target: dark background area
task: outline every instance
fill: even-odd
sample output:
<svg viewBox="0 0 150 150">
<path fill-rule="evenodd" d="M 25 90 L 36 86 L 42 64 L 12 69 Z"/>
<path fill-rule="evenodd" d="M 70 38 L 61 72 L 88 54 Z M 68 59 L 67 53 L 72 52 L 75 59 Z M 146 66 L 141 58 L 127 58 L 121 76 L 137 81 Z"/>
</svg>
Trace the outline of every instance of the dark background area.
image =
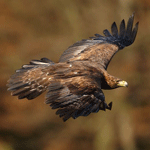
<svg viewBox="0 0 150 150">
<path fill-rule="evenodd" d="M 86 150 L 150 150 L 150 60 L 150 0 L 91 0 L 41 0 L 17 0 L 13 1 L 9 0 L 1 0 L 0 3 L 0 89 L 0 150 Z M 128 20 L 129 16 L 135 11 L 135 22 L 140 21 L 137 37 L 133 45 L 119 52 L 113 59 L 108 68 L 108 72 L 129 82 L 129 87 L 108 91 L 104 91 L 107 102 L 113 101 L 113 107 L 111 111 L 100 111 L 96 114 L 92 114 L 87 117 L 80 117 L 76 120 L 70 119 L 64 123 L 59 117 L 55 115 L 55 110 L 50 109 L 48 105 L 44 104 L 44 99 L 45 93 L 34 100 L 30 101 L 26 100 L 18 100 L 17 97 L 12 97 L 8 91 L 6 85 L 7 81 L 12 74 L 24 64 L 26 64 L 33 59 L 39 59 L 43 57 L 47 57 L 56 62 L 65 49 L 77 41 L 93 36 L 96 33 L 102 34 L 102 31 L 106 28 L 110 30 L 111 25 L 115 20 L 118 26 L 122 19 Z"/>
</svg>

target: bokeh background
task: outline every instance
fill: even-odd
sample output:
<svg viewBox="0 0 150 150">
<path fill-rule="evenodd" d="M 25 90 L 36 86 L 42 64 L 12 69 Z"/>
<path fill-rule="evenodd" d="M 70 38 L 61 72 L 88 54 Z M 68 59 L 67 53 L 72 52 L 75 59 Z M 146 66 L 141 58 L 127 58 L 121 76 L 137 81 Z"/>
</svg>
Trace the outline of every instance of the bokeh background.
<svg viewBox="0 0 150 150">
<path fill-rule="evenodd" d="M 0 150 L 150 150 L 150 58 L 150 0 L 71 0 L 0 0 Z M 59 117 L 55 115 L 55 110 L 50 109 L 50 107 L 44 103 L 44 99 L 45 93 L 34 100 L 30 101 L 26 100 L 18 100 L 17 97 L 12 97 L 7 90 L 6 84 L 9 77 L 11 75 L 24 64 L 26 64 L 33 59 L 39 59 L 43 57 L 47 57 L 56 62 L 57 62 L 60 56 L 66 48 L 75 42 L 89 37 L 96 33 L 101 33 L 106 28 L 110 30 L 111 25 L 115 20 L 118 26 L 122 19 L 128 20 L 129 16 L 135 11 L 135 24 L 138 20 L 140 23 L 137 37 L 133 45 L 119 52 L 113 59 L 108 68 L 108 72 L 129 82 L 129 87 L 112 90 L 108 91 L 104 91 L 107 102 L 113 101 L 113 107 L 111 111 L 100 111 L 96 114 L 92 114 L 87 117 L 80 117 L 76 120 L 70 119 L 64 123 Z"/>
</svg>

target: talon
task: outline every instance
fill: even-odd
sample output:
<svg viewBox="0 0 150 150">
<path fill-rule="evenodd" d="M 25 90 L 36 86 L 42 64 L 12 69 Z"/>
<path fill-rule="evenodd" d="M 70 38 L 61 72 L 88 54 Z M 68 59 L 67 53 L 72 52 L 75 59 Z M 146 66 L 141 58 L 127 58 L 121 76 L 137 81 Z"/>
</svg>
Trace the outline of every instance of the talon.
<svg viewBox="0 0 150 150">
<path fill-rule="evenodd" d="M 111 110 L 112 108 L 112 102 L 110 102 L 107 107 L 107 109 Z"/>
</svg>

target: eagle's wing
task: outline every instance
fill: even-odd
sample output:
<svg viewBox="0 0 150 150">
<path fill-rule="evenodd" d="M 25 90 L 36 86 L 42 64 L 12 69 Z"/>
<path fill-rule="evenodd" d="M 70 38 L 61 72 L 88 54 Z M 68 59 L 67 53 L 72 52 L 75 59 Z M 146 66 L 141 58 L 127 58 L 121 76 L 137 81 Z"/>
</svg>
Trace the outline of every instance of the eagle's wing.
<svg viewBox="0 0 150 150">
<path fill-rule="evenodd" d="M 63 79 L 61 82 L 55 82 L 50 85 L 48 89 L 48 92 L 46 96 L 46 102 L 48 105 L 49 103 L 53 110 L 54 109 L 58 109 L 56 113 L 58 115 L 63 118 L 64 121 L 68 120 L 71 117 L 75 119 L 76 118 L 80 116 L 87 116 L 91 113 L 94 112 L 98 112 L 99 110 L 103 110 L 107 109 L 111 110 L 112 104 L 112 102 L 107 105 L 104 95 L 102 91 L 98 86 L 96 82 L 91 78 L 80 76 L 76 76 L 78 77 L 75 77 L 68 79 L 64 83 Z"/>
<path fill-rule="evenodd" d="M 63 63 L 59 63 L 54 65 L 54 63 L 48 59 L 44 58 L 45 59 L 31 61 L 29 65 L 23 65 L 22 69 L 17 70 L 15 74 L 11 77 L 8 83 L 9 89 L 7 90 L 12 91 L 12 96 L 18 96 L 19 100 L 20 99 L 26 98 L 30 100 L 35 98 L 45 91 L 48 90 L 46 97 L 46 103 L 50 105 L 53 109 L 58 109 L 57 113 L 65 121 L 71 117 L 76 118 L 80 116 L 86 116 L 93 112 L 97 112 L 100 110 L 111 109 L 112 103 L 107 104 L 105 101 L 105 98 L 100 86 L 99 82 L 95 78 L 96 73 L 101 76 L 100 72 L 97 73 L 95 68 L 91 66 L 90 67 L 91 63 L 83 62 Z"/>
<path fill-rule="evenodd" d="M 113 56 L 118 50 L 122 49 L 127 46 L 131 45 L 134 41 L 137 33 L 138 27 L 138 21 L 132 31 L 134 18 L 134 14 L 132 14 L 129 19 L 127 25 L 127 27 L 125 27 L 125 21 L 123 20 L 121 21 L 120 28 L 120 32 L 118 32 L 118 29 L 115 22 L 112 24 L 111 29 L 112 34 L 110 34 L 110 33 L 107 29 L 103 31 L 103 32 L 105 36 L 99 35 L 100 34 L 95 34 L 95 37 L 91 37 L 91 41 L 90 39 L 80 41 L 76 43 L 71 46 L 65 51 L 64 52 L 60 58 L 59 62 L 71 61 L 82 60 L 88 60 L 95 61 L 98 63 L 99 63 L 106 69 L 110 61 Z"/>
</svg>

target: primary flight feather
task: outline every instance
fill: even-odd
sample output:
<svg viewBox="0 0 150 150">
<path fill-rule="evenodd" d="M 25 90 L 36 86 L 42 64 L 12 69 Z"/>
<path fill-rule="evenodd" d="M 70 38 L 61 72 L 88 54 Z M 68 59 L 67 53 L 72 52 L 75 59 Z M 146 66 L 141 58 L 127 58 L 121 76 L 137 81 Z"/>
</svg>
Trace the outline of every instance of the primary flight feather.
<svg viewBox="0 0 150 150">
<path fill-rule="evenodd" d="M 115 54 L 120 50 L 127 46 L 131 45 L 134 41 L 137 33 L 138 27 L 138 21 L 133 29 L 134 14 L 132 14 L 129 19 L 126 28 L 124 19 L 122 20 L 120 25 L 119 32 L 115 21 L 111 27 L 111 34 L 106 28 L 103 32 L 105 36 L 99 34 L 95 34 L 95 36 L 88 39 L 77 42 L 68 48 L 62 55 L 58 63 L 55 63 L 45 57 L 40 60 L 32 60 L 30 64 L 24 65 L 21 69 L 17 70 L 15 74 L 11 76 L 8 82 L 8 89 L 13 96 L 18 96 L 19 99 L 28 98 L 26 99 L 30 100 L 35 98 L 45 91 L 47 91 L 46 98 L 46 104 L 50 104 L 53 109 L 57 109 L 56 114 L 63 118 L 64 121 L 68 120 L 71 117 L 75 119 L 80 116 L 87 116 L 91 113 L 97 112 L 100 110 L 104 110 L 108 109 L 111 110 L 112 106 L 112 101 L 108 104 L 106 103 L 104 93 L 103 95 L 102 89 L 112 89 L 120 87 L 127 87 L 128 83 L 122 80 L 107 73 L 107 68 L 110 61 Z"/>
</svg>

